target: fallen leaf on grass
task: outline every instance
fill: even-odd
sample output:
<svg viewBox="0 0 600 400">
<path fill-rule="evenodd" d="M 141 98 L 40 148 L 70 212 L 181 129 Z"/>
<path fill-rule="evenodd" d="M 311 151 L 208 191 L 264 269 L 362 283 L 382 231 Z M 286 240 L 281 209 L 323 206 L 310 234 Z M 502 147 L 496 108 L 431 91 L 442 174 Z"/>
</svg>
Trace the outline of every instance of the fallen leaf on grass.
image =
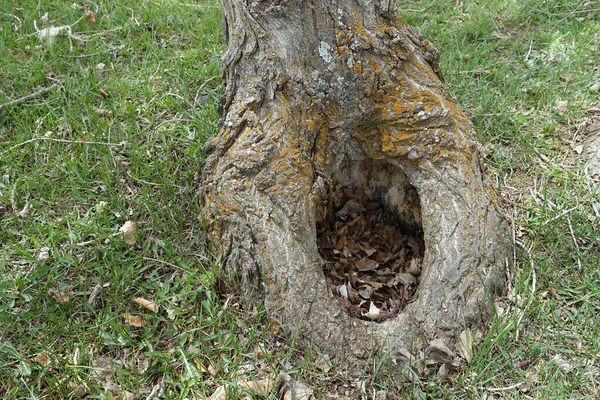
<svg viewBox="0 0 600 400">
<path fill-rule="evenodd" d="M 50 256 L 50 248 L 48 247 L 42 247 L 38 255 L 37 259 L 41 261 L 48 260 Z"/>
<path fill-rule="evenodd" d="M 267 398 L 269 394 L 275 385 L 276 381 L 266 378 L 268 379 L 263 379 L 258 381 L 252 380 L 239 382 L 239 386 L 246 392 L 254 396 L 258 395 Z"/>
<path fill-rule="evenodd" d="M 140 353 L 137 357 L 137 371 L 140 375 L 147 371 L 147 370 L 149 366 L 149 358 Z"/>
<path fill-rule="evenodd" d="M 574 367 L 574 365 L 563 359 L 561 355 L 559 354 L 558 354 L 553 357 L 552 361 L 558 366 L 566 372 L 567 372 L 571 371 Z"/>
<path fill-rule="evenodd" d="M 254 396 L 259 396 L 267 398 L 277 382 L 274 380 L 268 378 L 259 381 L 253 380 L 242 381 L 238 382 L 238 386 L 242 389 L 248 394 Z M 226 387 L 222 385 L 218 387 L 212 395 L 211 394 L 210 400 L 226 400 L 228 397 L 228 391 Z M 299 399 L 299 397 L 295 397 L 295 399 Z M 246 395 L 244 399 L 248 398 Z"/>
<path fill-rule="evenodd" d="M 118 230 L 123 233 L 123 237 L 125 242 L 130 245 L 134 245 L 136 242 L 137 226 L 136 222 L 128 221 Z"/>
<path fill-rule="evenodd" d="M 45 355 L 41 354 L 37 356 L 33 359 L 42 366 L 46 366 L 50 361 Z"/>
<path fill-rule="evenodd" d="M 284 393 L 283 400 L 308 400 L 313 399 L 313 390 L 306 385 L 300 382 L 296 381 L 289 382 L 289 389 Z"/>
<path fill-rule="evenodd" d="M 227 398 L 227 392 L 225 387 L 223 386 L 219 386 L 211 396 L 209 400 L 226 400 Z"/>
<path fill-rule="evenodd" d="M 555 106 L 555 110 L 560 114 L 561 114 L 565 113 L 568 109 L 568 102 L 566 101 L 556 101 Z"/>
<path fill-rule="evenodd" d="M 63 305 L 68 303 L 70 299 L 70 296 L 66 294 L 58 292 L 58 291 L 51 289 L 48 292 L 59 304 Z"/>
<path fill-rule="evenodd" d="M 93 24 L 95 23 L 95 17 L 94 13 L 90 10 L 88 10 L 85 18 L 88 23 Z"/>
<path fill-rule="evenodd" d="M 98 297 L 102 292 L 104 288 L 103 287 L 102 285 L 98 284 L 94 286 L 94 288 L 92 290 L 88 299 L 88 304 L 94 306 L 96 301 Z"/>
<path fill-rule="evenodd" d="M 129 325 L 136 327 L 143 327 L 145 324 L 145 322 L 141 316 L 134 315 L 130 314 L 123 314 L 124 322 Z"/>
<path fill-rule="evenodd" d="M 108 398 L 111 398 L 115 400 L 133 400 L 135 399 L 134 394 L 128 391 L 124 390 L 113 384 L 108 387 L 105 387 L 105 391 L 107 394 L 110 393 L 110 397 Z"/>
<path fill-rule="evenodd" d="M 461 332 L 457 345 L 457 349 L 459 353 L 468 363 L 471 361 L 473 353 L 473 336 L 469 328 Z"/>
<path fill-rule="evenodd" d="M 137 297 L 132 299 L 132 301 L 137 304 L 155 313 L 159 310 L 157 306 L 153 301 L 145 299 L 141 297 Z"/>
<path fill-rule="evenodd" d="M 19 217 L 25 220 L 26 220 L 30 219 L 31 215 L 31 206 L 29 202 L 27 202 L 24 207 L 18 214 Z"/>
</svg>

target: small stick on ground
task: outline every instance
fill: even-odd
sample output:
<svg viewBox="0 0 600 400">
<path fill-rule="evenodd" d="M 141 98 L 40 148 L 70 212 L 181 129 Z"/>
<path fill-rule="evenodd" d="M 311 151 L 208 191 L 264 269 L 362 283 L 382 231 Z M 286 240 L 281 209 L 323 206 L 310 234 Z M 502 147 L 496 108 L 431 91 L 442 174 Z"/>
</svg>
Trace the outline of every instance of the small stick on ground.
<svg viewBox="0 0 600 400">
<path fill-rule="evenodd" d="M 551 218 L 542 223 L 542 227 L 548 224 L 549 223 L 554 221 L 569 213 L 578 208 L 578 206 L 573 206 L 575 207 L 570 208 Z"/>
<path fill-rule="evenodd" d="M 18 99 L 13 100 L 3 104 L 0 104 L 0 110 L 1 108 L 10 106 L 17 105 L 38 97 L 43 95 L 48 92 L 55 89 L 57 86 L 57 84 L 52 84 L 51 86 L 42 88 L 38 91 L 25 96 Z"/>
<path fill-rule="evenodd" d="M 506 391 L 512 390 L 524 384 L 524 382 L 520 382 L 513 385 L 507 386 L 505 387 L 493 388 L 479 387 L 479 389 L 484 390 L 491 392 L 495 392 Z"/>
<path fill-rule="evenodd" d="M 33 142 L 40 141 L 48 141 L 62 143 L 74 144 L 95 145 L 100 145 L 116 147 L 123 147 L 125 144 L 125 142 L 118 143 L 102 142 L 87 141 L 77 140 L 72 140 L 52 138 L 46 137 L 35 137 L 28 140 L 17 144 L 0 153 L 0 155 L 3 155 L 14 149 Z"/>
<path fill-rule="evenodd" d="M 580 249 L 578 245 L 576 237 L 575 237 L 571 221 L 570 217 L 567 218 L 567 219 L 570 232 L 572 238 L 575 246 L 577 250 L 577 258 L 578 266 L 581 271 L 582 267 L 581 261 L 579 256 L 580 252 Z"/>
</svg>

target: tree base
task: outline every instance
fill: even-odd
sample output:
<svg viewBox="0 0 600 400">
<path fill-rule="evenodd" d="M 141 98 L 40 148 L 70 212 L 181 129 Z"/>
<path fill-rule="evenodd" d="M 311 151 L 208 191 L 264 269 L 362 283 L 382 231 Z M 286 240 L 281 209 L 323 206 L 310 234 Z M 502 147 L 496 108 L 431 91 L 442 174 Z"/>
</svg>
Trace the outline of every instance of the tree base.
<svg viewBox="0 0 600 400">
<path fill-rule="evenodd" d="M 226 83 L 223 124 L 219 136 L 207 143 L 206 151 L 211 153 L 204 169 L 203 207 L 215 245 L 228 256 L 227 267 L 241 277 L 245 294 L 263 301 L 270 315 L 299 333 L 324 352 L 361 369 L 369 358 L 384 351 L 396 365 L 423 359 L 433 340 L 438 353 L 440 339 L 452 349 L 460 332 L 486 321 L 493 298 L 505 290 L 509 234 L 493 203 L 491 193 L 483 182 L 475 135 L 469 122 L 442 85 L 434 47 L 408 28 L 389 3 L 357 0 L 333 6 L 325 2 L 261 2 L 248 6 L 232 0 L 223 0 L 222 5 L 227 29 L 228 51 L 223 61 Z M 347 226 L 355 220 L 369 230 L 384 229 L 391 224 L 396 230 L 376 240 L 362 240 L 364 232 Z M 370 202 L 380 206 L 382 217 L 368 222 Z M 339 262 L 341 271 L 334 280 L 332 271 Z M 377 258 L 378 253 L 392 253 L 391 259 Z M 388 288 L 380 292 L 371 289 L 383 283 Z M 340 229 L 354 232 L 350 238 Z M 345 292 L 350 304 L 343 303 Z"/>
</svg>

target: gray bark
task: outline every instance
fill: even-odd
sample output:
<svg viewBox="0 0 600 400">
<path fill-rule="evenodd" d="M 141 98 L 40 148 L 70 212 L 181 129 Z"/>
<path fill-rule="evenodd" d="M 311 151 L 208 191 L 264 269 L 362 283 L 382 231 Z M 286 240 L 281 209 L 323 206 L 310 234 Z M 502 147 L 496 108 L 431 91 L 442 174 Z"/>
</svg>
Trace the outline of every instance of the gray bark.
<svg viewBox="0 0 600 400">
<path fill-rule="evenodd" d="M 482 177 L 476 139 L 471 124 L 444 87 L 435 49 L 399 17 L 394 2 L 382 0 L 327 1 L 323 0 L 221 0 L 228 50 L 222 61 L 225 89 L 221 132 L 204 148 L 210 154 L 204 167 L 203 206 L 215 245 L 228 256 L 227 266 L 241 277 L 245 294 L 263 301 L 271 316 L 302 335 L 325 353 L 360 367 L 371 354 L 384 350 L 400 365 L 419 359 L 432 339 L 442 339 L 452 348 L 461 330 L 482 323 L 489 315 L 489 301 L 504 291 L 509 237 L 505 222 L 500 217 Z M 398 317 L 379 323 L 352 318 L 339 304 L 326 284 L 315 228 L 339 208 L 343 188 L 362 189 L 368 196 L 380 200 L 400 224 L 422 229 L 425 246 L 422 277 L 415 301 L 407 305 Z"/>
</svg>

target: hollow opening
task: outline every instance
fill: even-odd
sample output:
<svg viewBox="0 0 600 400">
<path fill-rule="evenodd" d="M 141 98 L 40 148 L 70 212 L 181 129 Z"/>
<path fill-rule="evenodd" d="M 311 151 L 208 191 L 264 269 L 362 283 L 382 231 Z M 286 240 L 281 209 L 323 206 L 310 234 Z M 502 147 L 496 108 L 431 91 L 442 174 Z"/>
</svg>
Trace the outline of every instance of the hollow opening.
<svg viewBox="0 0 600 400">
<path fill-rule="evenodd" d="M 385 162 L 365 158 L 358 162 L 346 163 L 333 174 L 333 192 L 317 226 L 317 244 L 324 263 L 323 271 L 330 289 L 342 307 L 352 316 L 360 319 L 381 322 L 396 317 L 406 305 L 414 300 L 419 286 L 425 248 L 421 218 L 419 195 L 402 170 Z"/>
</svg>

